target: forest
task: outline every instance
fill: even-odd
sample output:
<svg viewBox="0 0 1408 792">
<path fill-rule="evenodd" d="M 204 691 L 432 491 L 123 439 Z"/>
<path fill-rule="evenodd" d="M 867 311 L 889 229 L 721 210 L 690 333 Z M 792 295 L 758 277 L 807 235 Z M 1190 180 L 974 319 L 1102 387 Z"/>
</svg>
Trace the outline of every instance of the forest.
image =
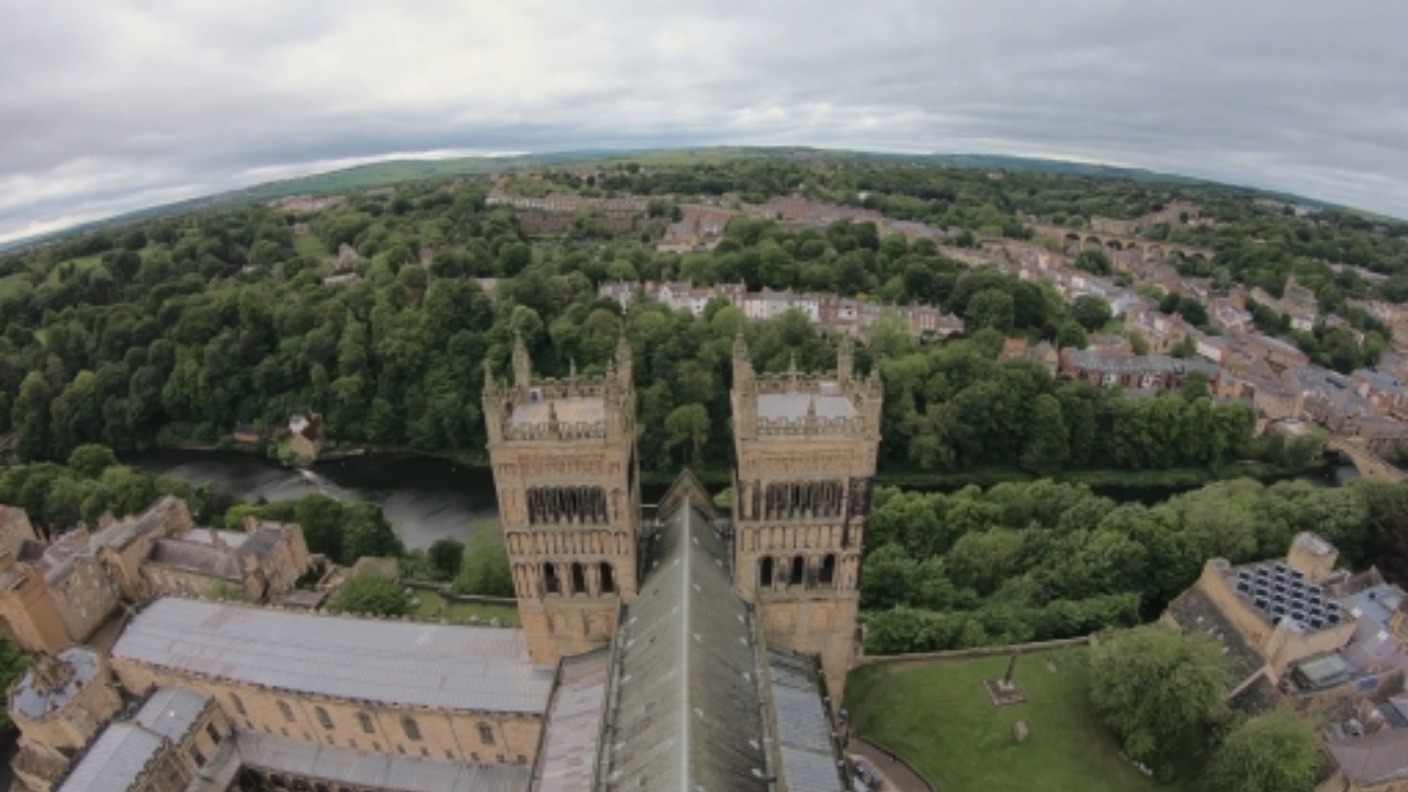
<svg viewBox="0 0 1408 792">
<path fill-rule="evenodd" d="M 880 488 L 875 497 L 861 594 L 867 653 L 888 654 L 997 645 L 1083 635 L 1112 626 L 1131 626 L 1157 618 L 1169 601 L 1197 579 L 1206 560 L 1221 557 L 1237 564 L 1285 556 L 1294 535 L 1312 531 L 1337 545 L 1342 565 L 1355 570 L 1375 565 L 1393 580 L 1408 580 L 1408 485 L 1358 481 L 1342 488 L 1321 488 L 1299 480 L 1266 485 L 1245 479 L 1212 484 L 1149 506 L 1096 496 L 1086 487 L 1048 481 L 1002 484 L 984 491 L 974 486 L 947 495 Z"/>
<path fill-rule="evenodd" d="M 562 376 L 573 361 L 587 374 L 600 371 L 619 332 L 634 348 L 642 425 L 664 428 L 640 438 L 644 464 L 663 473 L 685 462 L 727 468 L 727 356 L 734 335 L 744 331 L 761 369 L 781 370 L 794 352 L 803 369 L 833 366 L 832 346 L 798 314 L 757 326 L 727 304 L 712 305 L 700 318 L 645 304 L 628 312 L 596 295 L 602 280 L 668 278 L 819 290 L 888 301 L 936 303 L 967 320 L 971 338 L 944 345 L 919 345 L 897 324 L 881 322 L 861 356 L 862 367 L 879 364 L 886 383 L 884 465 L 891 469 L 944 471 L 996 465 L 1040 474 L 1095 466 L 1139 470 L 1216 465 L 1253 456 L 1285 463 L 1283 449 L 1260 449 L 1245 408 L 1211 403 L 1200 389 L 1144 401 L 1057 380 L 1025 361 L 998 361 L 1003 336 L 1020 335 L 1079 346 L 1102 319 L 1065 303 L 1047 286 L 1024 282 L 994 270 L 967 270 L 926 242 L 880 237 L 872 223 L 838 222 L 824 229 L 789 232 L 768 221 L 736 219 L 715 252 L 679 255 L 653 252 L 654 225 L 635 236 L 604 237 L 585 223 L 559 239 L 530 239 L 509 208 L 485 206 L 486 179 L 472 178 L 349 195 L 343 205 L 306 217 L 262 205 L 219 209 L 91 234 L 0 260 L 0 434 L 13 429 L 21 460 L 63 460 L 77 446 L 96 441 L 121 452 L 153 446 L 222 445 L 236 424 L 280 427 L 293 412 L 320 411 L 337 441 L 447 455 L 483 464 L 484 433 L 478 406 L 484 360 L 502 373 L 513 334 L 525 337 L 540 372 Z M 1189 189 L 1036 174 L 1008 174 L 1001 180 L 958 169 L 759 159 L 689 167 L 613 166 L 591 185 L 568 173 L 541 173 L 536 188 L 670 195 L 723 192 L 758 199 L 804 189 L 836 199 L 864 186 L 885 211 L 984 234 L 1004 231 L 1000 218 L 1046 212 L 1072 195 L 1085 195 L 1062 212 L 1070 222 L 1078 211 L 1130 216 Z M 1387 246 L 1400 237 L 1347 226 L 1325 241 L 1321 226 L 1211 194 L 1208 208 L 1245 222 L 1313 228 L 1309 243 L 1370 237 Z M 334 287 L 323 283 L 341 244 L 356 246 L 358 282 Z M 1369 293 L 1368 281 L 1340 279 L 1342 295 Z M 491 296 L 475 278 L 498 278 Z"/>
</svg>

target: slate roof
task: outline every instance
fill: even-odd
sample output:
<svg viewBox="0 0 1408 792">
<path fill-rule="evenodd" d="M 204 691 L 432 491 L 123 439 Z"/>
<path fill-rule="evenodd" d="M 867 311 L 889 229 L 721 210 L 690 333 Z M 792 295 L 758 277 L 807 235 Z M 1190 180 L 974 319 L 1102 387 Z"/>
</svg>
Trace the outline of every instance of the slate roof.
<svg viewBox="0 0 1408 792">
<path fill-rule="evenodd" d="M 586 655 L 563 659 L 560 682 L 549 708 L 538 764 L 532 788 L 533 792 L 591 792 L 595 776 L 610 663 L 609 652 L 603 650 Z"/>
<path fill-rule="evenodd" d="M 772 650 L 769 655 L 770 688 L 780 746 L 782 776 L 788 792 L 846 792 L 834 749 L 832 725 L 821 696 L 821 688 L 814 663 L 811 659 Z"/>
<path fill-rule="evenodd" d="M 315 615 L 174 598 L 158 599 L 132 621 L 112 650 L 113 658 L 136 661 L 184 673 L 221 677 L 280 689 L 399 705 L 485 711 L 543 713 L 553 684 L 553 670 L 528 664 L 522 630 L 413 623 Z"/>
<path fill-rule="evenodd" d="M 155 541 L 150 558 L 152 562 L 204 575 L 235 581 L 241 580 L 242 569 L 236 557 L 229 551 L 207 544 L 178 540 L 164 539 Z"/>
<path fill-rule="evenodd" d="M 353 749 L 327 746 L 255 732 L 239 731 L 236 738 L 241 765 L 317 780 L 336 785 L 401 792 L 522 792 L 528 785 L 530 770 L 526 765 L 469 763 L 357 751 Z"/>
<path fill-rule="evenodd" d="M 1366 786 L 1408 776 L 1408 729 L 1387 729 L 1375 733 L 1342 741 L 1328 743 L 1327 748 L 1348 779 Z"/>
<path fill-rule="evenodd" d="M 768 763 L 760 714 L 759 668 L 749 608 L 734 592 L 724 561 L 725 547 L 703 514 L 685 503 L 665 517 L 665 528 L 651 538 L 644 549 L 646 580 L 636 600 L 626 608 L 617 638 L 611 742 L 604 758 L 605 789 L 609 792 L 652 790 L 763 792 L 768 789 Z"/>
<path fill-rule="evenodd" d="M 1232 688 L 1237 688 L 1253 674 L 1259 672 L 1266 663 L 1256 649 L 1248 644 L 1234 626 L 1200 588 L 1194 586 L 1186 591 L 1169 604 L 1168 612 L 1185 634 L 1202 633 L 1214 639 L 1221 647 L 1228 661 Z"/>
<path fill-rule="evenodd" d="M 179 742 L 196 724 L 209 701 L 208 697 L 185 688 L 171 687 L 158 689 L 143 706 L 134 719 L 138 724 L 175 742 Z"/>
<path fill-rule="evenodd" d="M 56 792 L 127 792 L 140 777 L 147 766 L 161 751 L 164 742 L 161 736 L 138 725 L 126 722 L 109 725 L 92 744 Z"/>
</svg>

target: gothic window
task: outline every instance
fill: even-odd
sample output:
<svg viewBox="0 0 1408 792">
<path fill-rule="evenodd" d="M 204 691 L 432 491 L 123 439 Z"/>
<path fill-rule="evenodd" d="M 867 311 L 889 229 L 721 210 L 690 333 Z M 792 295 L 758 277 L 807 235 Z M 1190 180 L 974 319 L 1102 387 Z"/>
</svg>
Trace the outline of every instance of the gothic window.
<svg viewBox="0 0 1408 792">
<path fill-rule="evenodd" d="M 799 586 L 804 584 L 805 576 L 805 559 L 801 556 L 797 556 L 792 559 L 791 573 L 789 583 L 792 586 Z"/>
<path fill-rule="evenodd" d="M 759 586 L 766 588 L 773 586 L 774 566 L 774 559 L 771 557 L 763 557 L 760 563 L 760 573 Z"/>
<path fill-rule="evenodd" d="M 574 562 L 571 566 L 571 578 L 572 594 L 588 594 L 585 579 L 584 569 L 581 564 Z"/>
<path fill-rule="evenodd" d="M 601 562 L 599 572 L 601 589 L 602 593 L 613 593 L 615 590 L 615 585 L 613 568 L 611 564 L 607 562 Z"/>
<path fill-rule="evenodd" d="M 369 713 L 365 711 L 359 711 L 357 717 L 362 730 L 367 734 L 371 734 L 375 732 L 373 721 Z"/>
<path fill-rule="evenodd" d="M 322 727 L 329 730 L 333 729 L 334 725 L 329 713 L 322 706 L 315 706 L 315 714 L 317 719 Z"/>
<path fill-rule="evenodd" d="M 279 709 L 283 716 L 287 721 L 292 722 L 295 720 L 291 706 L 285 701 L 279 699 L 278 704 Z"/>
<path fill-rule="evenodd" d="M 481 743 L 485 745 L 495 745 L 494 733 L 490 725 L 486 723 L 479 723 L 478 727 Z"/>
<path fill-rule="evenodd" d="M 410 716 L 403 716 L 402 721 L 402 726 L 407 738 L 414 741 L 420 741 L 422 738 L 417 722 Z"/>
<path fill-rule="evenodd" d="M 555 564 L 548 563 L 543 565 L 543 580 L 546 593 L 551 594 L 557 594 L 561 593 L 561 587 Z"/>
<path fill-rule="evenodd" d="M 228 694 L 235 710 L 238 714 L 243 716 L 247 714 L 244 704 L 237 694 L 232 692 Z"/>
<path fill-rule="evenodd" d="M 833 585 L 835 578 L 836 559 L 834 554 L 827 554 L 823 560 L 819 575 L 819 583 L 822 585 Z"/>
<path fill-rule="evenodd" d="M 213 743 L 219 743 L 221 739 L 221 736 L 218 730 L 213 723 L 206 723 L 205 730 Z"/>
</svg>

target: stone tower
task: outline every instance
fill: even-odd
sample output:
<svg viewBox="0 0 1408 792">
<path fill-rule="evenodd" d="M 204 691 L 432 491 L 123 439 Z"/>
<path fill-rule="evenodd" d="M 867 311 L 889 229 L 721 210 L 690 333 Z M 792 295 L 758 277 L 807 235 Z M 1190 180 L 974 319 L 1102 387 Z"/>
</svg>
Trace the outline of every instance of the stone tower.
<svg viewBox="0 0 1408 792">
<path fill-rule="evenodd" d="M 487 368 L 483 401 L 489 451 L 517 598 L 531 658 L 536 663 L 556 663 L 559 658 L 606 645 L 614 633 L 619 601 L 632 601 L 637 591 L 637 543 L 640 501 L 631 352 L 623 336 L 603 378 L 579 378 L 574 364 L 568 380 L 533 379 L 530 357 L 521 339 L 515 339 L 512 384 L 497 382 Z"/>
<path fill-rule="evenodd" d="M 755 374 L 741 334 L 734 346 L 732 405 L 737 465 L 734 483 L 735 579 L 740 595 L 756 604 L 767 641 L 773 645 L 820 656 L 833 702 L 839 702 L 855 652 L 859 580 L 879 438 L 883 393 L 877 369 L 862 381 L 854 376 L 854 346 L 849 336 L 842 341 L 835 373 L 798 375 L 795 360 L 785 376 Z"/>
</svg>

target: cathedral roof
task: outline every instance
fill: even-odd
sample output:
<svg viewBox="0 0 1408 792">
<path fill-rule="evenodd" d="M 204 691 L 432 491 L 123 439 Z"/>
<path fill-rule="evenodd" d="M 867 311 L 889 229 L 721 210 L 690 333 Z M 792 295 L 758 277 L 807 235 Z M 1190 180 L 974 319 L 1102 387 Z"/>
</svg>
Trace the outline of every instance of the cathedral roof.
<svg viewBox="0 0 1408 792">
<path fill-rule="evenodd" d="M 728 790 L 742 792 L 768 789 L 768 760 L 761 714 L 760 665 L 750 609 L 734 592 L 725 561 L 725 546 L 704 515 L 684 500 L 665 520 L 664 528 L 647 540 L 644 551 L 647 579 L 637 599 L 625 609 L 618 634 L 610 728 L 603 766 L 606 790 Z"/>
</svg>

